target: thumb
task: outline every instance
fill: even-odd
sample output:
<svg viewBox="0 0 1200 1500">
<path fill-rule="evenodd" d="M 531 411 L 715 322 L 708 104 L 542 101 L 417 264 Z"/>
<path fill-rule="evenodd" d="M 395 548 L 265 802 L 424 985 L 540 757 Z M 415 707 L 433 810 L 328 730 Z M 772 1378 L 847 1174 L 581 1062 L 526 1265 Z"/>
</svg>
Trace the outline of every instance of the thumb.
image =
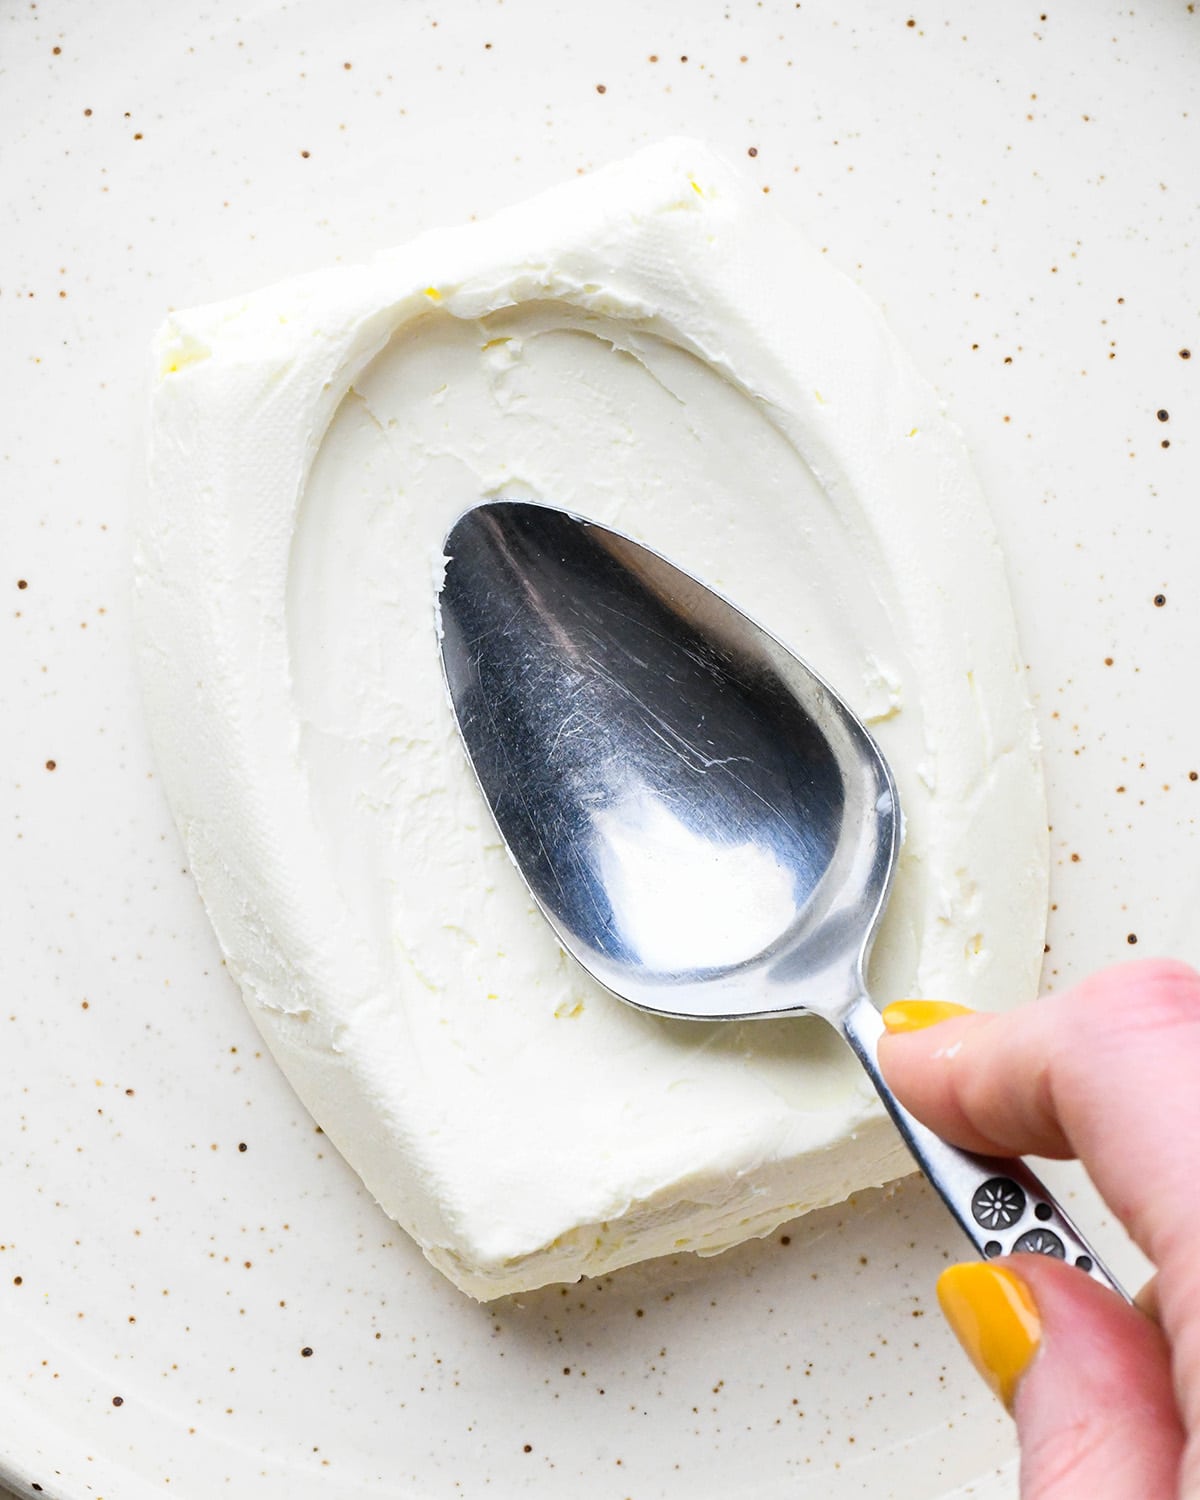
<svg viewBox="0 0 1200 1500">
<path fill-rule="evenodd" d="M 1168 1345 L 1158 1325 L 1087 1276 L 1049 1257 L 1023 1255 L 990 1262 L 950 1266 L 938 1280 L 938 1298 L 949 1324 L 982 1375 L 1013 1414 L 1021 1437 L 1021 1500 L 1172 1500 L 1177 1495 L 1184 1434 L 1173 1396 Z"/>
</svg>

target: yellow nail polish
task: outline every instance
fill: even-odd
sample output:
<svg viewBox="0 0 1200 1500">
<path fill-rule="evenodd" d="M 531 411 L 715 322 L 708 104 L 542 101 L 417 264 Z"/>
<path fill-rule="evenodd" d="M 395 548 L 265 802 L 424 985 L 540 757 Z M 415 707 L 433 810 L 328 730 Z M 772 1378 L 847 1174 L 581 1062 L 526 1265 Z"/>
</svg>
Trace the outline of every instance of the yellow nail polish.
<svg viewBox="0 0 1200 1500">
<path fill-rule="evenodd" d="M 973 1014 L 970 1008 L 951 1002 L 923 1000 L 900 1000 L 887 1005 L 882 1012 L 882 1018 L 889 1033 L 894 1034 L 916 1031 L 954 1017 Z"/>
<path fill-rule="evenodd" d="M 978 1262 L 951 1266 L 942 1273 L 936 1286 L 939 1304 L 953 1332 L 983 1378 L 1011 1412 L 1016 1389 L 1037 1352 L 1041 1341 L 1041 1320 L 1027 1285 L 1007 1268 Z"/>
</svg>

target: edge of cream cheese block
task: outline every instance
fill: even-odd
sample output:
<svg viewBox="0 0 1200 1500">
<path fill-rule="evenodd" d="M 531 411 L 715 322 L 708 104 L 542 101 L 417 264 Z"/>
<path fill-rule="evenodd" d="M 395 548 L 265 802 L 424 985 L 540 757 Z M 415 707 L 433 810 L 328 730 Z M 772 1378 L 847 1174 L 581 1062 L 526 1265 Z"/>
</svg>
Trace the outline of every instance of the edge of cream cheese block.
<svg viewBox="0 0 1200 1500">
<path fill-rule="evenodd" d="M 1001 556 L 960 438 L 869 302 L 700 144 L 672 140 L 474 225 L 426 234 L 361 266 L 328 269 L 211 306 L 172 314 L 156 339 L 148 502 L 136 526 L 135 593 L 139 659 L 153 741 L 189 860 L 229 966 L 267 1042 L 305 1104 L 377 1199 L 458 1286 L 481 1298 L 596 1273 L 679 1248 L 717 1250 L 912 1167 L 872 1097 L 855 1095 L 835 1119 L 818 1122 L 806 1152 L 743 1154 L 703 1185 L 681 1178 L 587 1226 L 566 1224 L 550 1241 L 521 1243 L 519 1229 L 476 1223 L 459 1210 L 421 1136 L 437 1082 L 393 1069 L 404 1052 L 405 1019 L 386 958 L 372 949 L 323 858 L 311 814 L 291 685 L 285 598 L 295 512 L 326 429 L 353 382 L 403 326 L 435 309 L 468 320 L 529 301 L 558 300 L 650 331 L 693 353 L 764 407 L 852 522 L 868 569 L 885 554 L 899 581 L 906 626 L 922 644 L 927 720 L 946 729 L 945 741 L 928 745 L 926 845 L 937 858 L 943 911 L 923 913 L 916 989 L 940 996 L 961 974 L 964 930 L 957 876 L 993 848 L 1008 853 L 988 869 L 993 910 L 1009 914 L 1020 945 L 1003 961 L 1005 999 L 1031 999 L 1037 983 L 1048 862 L 1036 730 L 1023 685 Z M 953 566 L 961 559 L 985 633 L 976 674 L 960 671 L 974 622 L 927 584 L 929 569 L 903 507 L 917 495 Z"/>
<path fill-rule="evenodd" d="M 553 1243 L 552 1273 L 544 1250 L 486 1265 L 464 1260 L 451 1249 L 426 1249 L 427 1258 L 463 1291 L 483 1302 L 503 1295 L 613 1271 L 653 1258 L 690 1253 L 711 1257 L 752 1239 L 762 1239 L 799 1216 L 845 1201 L 856 1192 L 885 1185 L 912 1172 L 915 1166 L 888 1119 L 879 1115 L 865 1119 L 855 1133 L 853 1158 L 837 1163 L 802 1196 L 796 1196 L 796 1162 L 774 1162 L 732 1178 L 715 1181 L 710 1174 L 691 1183 L 686 1179 L 653 1198 L 632 1203 L 618 1220 L 582 1225 L 561 1235 Z M 695 1232 L 679 1221 L 681 1201 L 704 1214 L 705 1228 Z M 836 1155 L 844 1140 L 824 1149 L 828 1156 Z"/>
</svg>

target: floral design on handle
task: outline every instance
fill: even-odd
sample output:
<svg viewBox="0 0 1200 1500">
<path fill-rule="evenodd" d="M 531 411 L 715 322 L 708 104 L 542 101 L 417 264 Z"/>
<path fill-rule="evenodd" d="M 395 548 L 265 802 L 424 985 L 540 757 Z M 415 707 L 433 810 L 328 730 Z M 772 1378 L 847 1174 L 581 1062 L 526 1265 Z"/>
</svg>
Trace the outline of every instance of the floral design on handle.
<svg viewBox="0 0 1200 1500">
<path fill-rule="evenodd" d="M 1026 1206 L 1026 1195 L 1017 1183 L 1006 1177 L 995 1177 L 983 1183 L 975 1192 L 971 1201 L 971 1210 L 976 1221 L 988 1230 L 1000 1230 L 1009 1228 L 1021 1218 Z"/>
<path fill-rule="evenodd" d="M 1014 1253 L 1021 1252 L 1041 1254 L 1061 1259 L 1065 1257 L 1065 1246 L 1059 1236 L 1051 1231 L 1043 1228 L 1038 1228 L 1029 1231 L 1019 1237 L 1013 1247 Z"/>
</svg>

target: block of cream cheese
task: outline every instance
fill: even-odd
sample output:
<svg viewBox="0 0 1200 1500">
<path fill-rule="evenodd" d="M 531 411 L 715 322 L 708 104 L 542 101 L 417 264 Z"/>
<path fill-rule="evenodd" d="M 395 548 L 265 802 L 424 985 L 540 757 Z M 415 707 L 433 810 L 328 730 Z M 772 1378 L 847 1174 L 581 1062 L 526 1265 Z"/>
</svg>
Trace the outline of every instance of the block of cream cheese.
<svg viewBox="0 0 1200 1500">
<path fill-rule="evenodd" d="M 460 748 L 440 675 L 433 602 L 442 539 L 457 513 L 482 497 L 526 497 L 560 505 L 630 532 L 732 598 L 830 678 L 873 729 L 896 772 L 906 815 L 905 851 L 869 976 L 878 1002 L 918 994 L 995 1007 L 1032 997 L 1039 972 L 1046 894 L 1046 829 L 1039 757 L 1001 555 L 961 439 L 869 303 L 754 190 L 700 144 L 672 140 L 485 221 L 425 235 L 364 265 L 331 269 L 169 319 L 155 343 L 149 498 L 138 525 L 135 567 L 140 663 L 158 762 L 208 913 L 250 1010 L 295 1090 L 377 1200 L 457 1286 L 483 1300 L 685 1249 L 712 1253 L 911 1168 L 857 1064 L 831 1029 L 811 1019 L 710 1026 L 662 1021 L 623 1007 L 566 959 L 505 855 Z"/>
</svg>

